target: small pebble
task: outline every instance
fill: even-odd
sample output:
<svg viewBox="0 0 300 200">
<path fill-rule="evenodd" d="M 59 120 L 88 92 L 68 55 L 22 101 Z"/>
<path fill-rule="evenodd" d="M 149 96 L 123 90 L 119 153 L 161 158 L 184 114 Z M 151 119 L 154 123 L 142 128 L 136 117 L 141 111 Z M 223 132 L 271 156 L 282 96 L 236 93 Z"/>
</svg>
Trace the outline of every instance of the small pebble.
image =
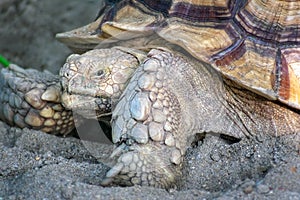
<svg viewBox="0 0 300 200">
<path fill-rule="evenodd" d="M 251 185 L 249 185 L 243 189 L 243 192 L 246 194 L 250 194 L 253 190 L 253 186 Z"/>
<path fill-rule="evenodd" d="M 245 182 L 242 186 L 243 192 L 246 194 L 251 194 L 249 193 L 253 192 L 255 184 L 255 182 L 253 181 L 249 181 Z"/>
<path fill-rule="evenodd" d="M 210 157 L 213 161 L 217 161 L 216 162 L 220 160 L 221 158 L 219 154 L 219 152 L 215 151 L 211 153 L 213 154 L 210 155 Z"/>
<path fill-rule="evenodd" d="M 265 194 L 269 192 L 270 190 L 268 186 L 263 184 L 259 184 L 257 187 L 257 189 L 258 193 L 263 194 Z"/>
</svg>

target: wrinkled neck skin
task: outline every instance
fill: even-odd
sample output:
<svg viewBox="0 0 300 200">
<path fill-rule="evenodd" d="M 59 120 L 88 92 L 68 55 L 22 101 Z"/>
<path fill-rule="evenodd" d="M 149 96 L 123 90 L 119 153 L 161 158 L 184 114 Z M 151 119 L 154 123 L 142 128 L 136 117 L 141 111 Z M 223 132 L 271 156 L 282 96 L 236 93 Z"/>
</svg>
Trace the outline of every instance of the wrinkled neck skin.
<svg viewBox="0 0 300 200">
<path fill-rule="evenodd" d="M 183 131 L 188 132 L 191 137 L 196 133 L 210 132 L 228 135 L 237 138 L 250 137 L 255 135 L 266 134 L 277 136 L 287 134 L 292 134 L 296 132 L 300 133 L 300 115 L 296 112 L 282 105 L 280 105 L 239 86 L 235 83 L 223 77 L 209 65 L 195 60 L 191 58 L 185 58 L 189 60 L 182 63 L 182 60 L 172 61 L 174 64 L 166 71 L 171 79 L 169 85 L 180 103 L 181 107 L 181 117 Z"/>
</svg>

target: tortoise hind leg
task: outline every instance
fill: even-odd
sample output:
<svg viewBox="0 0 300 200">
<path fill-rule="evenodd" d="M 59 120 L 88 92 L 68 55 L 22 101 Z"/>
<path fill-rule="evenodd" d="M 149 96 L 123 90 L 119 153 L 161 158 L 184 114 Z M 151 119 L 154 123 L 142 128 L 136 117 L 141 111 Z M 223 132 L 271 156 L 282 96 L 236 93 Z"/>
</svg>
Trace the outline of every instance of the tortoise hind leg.
<svg viewBox="0 0 300 200">
<path fill-rule="evenodd" d="M 40 130 L 44 132 L 56 134 L 60 133 L 64 135 L 68 134 L 74 127 L 72 112 L 67 110 L 61 105 L 61 87 L 59 77 L 54 75 L 47 71 L 42 72 L 32 69 L 24 69 L 12 64 L 7 68 L 2 68 L 0 75 L 0 119 L 10 125 L 22 128 L 28 127 L 36 130 Z"/>
</svg>

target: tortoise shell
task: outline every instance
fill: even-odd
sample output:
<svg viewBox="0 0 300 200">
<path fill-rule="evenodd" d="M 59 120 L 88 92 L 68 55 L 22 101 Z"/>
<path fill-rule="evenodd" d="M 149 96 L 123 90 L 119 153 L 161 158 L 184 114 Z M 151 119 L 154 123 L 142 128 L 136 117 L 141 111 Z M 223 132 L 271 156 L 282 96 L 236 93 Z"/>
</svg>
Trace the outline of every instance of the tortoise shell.
<svg viewBox="0 0 300 200">
<path fill-rule="evenodd" d="M 226 77 L 251 90 L 272 100 L 278 100 L 296 109 L 300 109 L 300 1 L 295 0 L 179 0 L 121 0 L 110 6 L 106 6 L 96 21 L 82 28 L 57 35 L 58 39 L 65 43 L 74 49 L 79 47 L 92 48 L 105 39 L 113 37 L 117 38 L 123 31 L 134 33 L 132 37 L 155 33 L 171 43 L 179 45 L 196 58 L 209 63 Z"/>
</svg>

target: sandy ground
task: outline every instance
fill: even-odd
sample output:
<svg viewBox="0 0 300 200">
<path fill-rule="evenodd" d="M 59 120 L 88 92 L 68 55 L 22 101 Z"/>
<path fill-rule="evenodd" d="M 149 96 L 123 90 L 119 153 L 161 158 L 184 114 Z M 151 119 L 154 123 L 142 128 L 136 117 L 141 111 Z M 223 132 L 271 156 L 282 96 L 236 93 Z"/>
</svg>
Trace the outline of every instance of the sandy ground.
<svg viewBox="0 0 300 200">
<path fill-rule="evenodd" d="M 288 136 L 276 138 L 265 136 L 240 141 L 239 143 L 229 144 L 220 138 L 213 136 L 208 136 L 189 149 L 186 156 L 182 178 L 177 187 L 169 190 L 138 186 L 130 187 L 100 187 L 100 182 L 109 168 L 108 163 L 104 162 L 111 146 L 104 144 L 84 142 L 74 137 L 59 137 L 32 130 L 12 127 L 0 122 L 0 200 L 5 199 L 300 199 L 300 157 L 299 146 L 300 136 Z M 55 33 L 67 30 L 84 24 L 93 19 L 97 12 L 97 5 L 100 5 L 99 1 L 93 0 L 86 1 L 74 0 L 0 0 L 0 53 L 20 65 L 42 69 L 46 68 L 56 73 L 66 57 L 70 52 L 67 48 L 55 41 L 54 37 Z M 99 153 L 91 152 L 91 147 Z"/>
</svg>

